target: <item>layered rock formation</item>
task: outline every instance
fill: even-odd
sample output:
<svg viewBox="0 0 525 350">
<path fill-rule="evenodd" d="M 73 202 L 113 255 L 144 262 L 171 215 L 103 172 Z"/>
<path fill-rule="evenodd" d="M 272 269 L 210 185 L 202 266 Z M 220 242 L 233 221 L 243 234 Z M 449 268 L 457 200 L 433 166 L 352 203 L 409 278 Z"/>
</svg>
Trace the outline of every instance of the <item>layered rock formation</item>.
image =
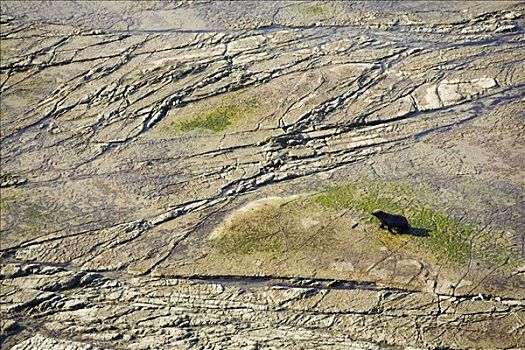
<svg viewBox="0 0 525 350">
<path fill-rule="evenodd" d="M 2 347 L 17 349 L 212 349 L 338 348 L 343 349 L 437 348 L 507 349 L 525 347 L 525 317 L 524 94 L 525 90 L 523 17 L 525 6 L 516 2 L 421 3 L 373 2 L 2 2 L 0 30 L 1 157 Z M 317 198 L 333 186 L 360 183 L 355 192 L 378 187 L 380 197 L 394 187 L 406 189 L 387 199 L 402 208 L 424 207 L 434 226 L 420 227 L 421 235 L 391 236 L 364 219 L 368 213 L 354 201 L 326 203 Z"/>
</svg>

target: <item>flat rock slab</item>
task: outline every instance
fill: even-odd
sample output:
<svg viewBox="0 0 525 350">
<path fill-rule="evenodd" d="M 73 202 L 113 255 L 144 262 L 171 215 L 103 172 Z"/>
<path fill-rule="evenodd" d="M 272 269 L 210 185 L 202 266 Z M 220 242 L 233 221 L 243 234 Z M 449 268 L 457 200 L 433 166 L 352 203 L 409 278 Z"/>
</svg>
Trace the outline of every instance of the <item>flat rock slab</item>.
<svg viewBox="0 0 525 350">
<path fill-rule="evenodd" d="M 25 287 L 24 300 L 4 299 L 8 310 L 18 307 L 18 312 L 30 312 L 33 316 L 24 320 L 21 326 L 28 330 L 37 328 L 39 333 L 15 346 L 14 349 L 60 348 L 87 349 L 128 347 L 141 350 L 145 344 L 152 348 L 206 346 L 214 344 L 231 348 L 243 348 L 248 345 L 261 348 L 288 348 L 321 347 L 343 349 L 371 349 L 390 348 L 385 344 L 394 344 L 399 347 L 427 348 L 436 345 L 436 337 L 443 346 L 463 348 L 481 347 L 492 348 L 509 348 L 521 346 L 525 301 L 515 299 L 494 299 L 454 297 L 366 285 L 335 284 L 329 281 L 289 279 L 285 280 L 258 277 L 244 278 L 156 278 L 146 277 L 113 279 L 100 276 L 82 287 L 58 291 L 43 299 Z M 26 280 L 36 277 L 32 275 L 11 279 L 8 283 L 13 286 L 26 286 Z M 468 328 L 456 328 L 455 324 L 469 324 Z M 54 334 L 64 334 L 63 339 L 50 336 Z M 39 276 L 44 279 L 54 276 Z"/>
<path fill-rule="evenodd" d="M 1 348 L 26 349 L 141 349 L 192 348 L 271 349 L 522 348 L 524 344 L 525 233 L 525 152 L 523 4 L 515 2 L 469 2 L 427 3 L 423 11 L 419 3 L 255 1 L 232 2 L 0 2 L 1 207 Z M 288 212 L 282 208 L 268 210 L 258 226 L 274 230 L 269 246 L 239 243 L 222 256 L 211 238 L 260 217 L 247 215 L 257 202 L 294 198 L 309 201 L 327 188 L 365 182 L 426 187 L 417 197 L 458 224 L 472 226 L 469 256 L 456 266 L 411 243 L 408 237 L 394 237 L 367 222 L 365 210 L 316 207 L 308 204 Z M 396 199 L 396 206 L 411 202 L 407 196 Z"/>
</svg>

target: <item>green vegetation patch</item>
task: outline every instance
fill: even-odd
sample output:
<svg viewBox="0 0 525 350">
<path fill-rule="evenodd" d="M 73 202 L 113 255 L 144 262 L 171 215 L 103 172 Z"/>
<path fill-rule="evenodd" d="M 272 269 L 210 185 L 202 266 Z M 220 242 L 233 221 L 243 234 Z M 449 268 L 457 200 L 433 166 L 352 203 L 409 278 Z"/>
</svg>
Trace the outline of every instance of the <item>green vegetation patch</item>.
<svg viewBox="0 0 525 350">
<path fill-rule="evenodd" d="M 20 192 L 16 187 L 12 187 L 10 188 L 2 188 L 0 191 L 0 211 L 3 215 L 8 213 L 11 207 L 11 203 L 12 205 L 16 200 L 20 198 Z M 3 178 L 2 181 L 4 180 Z"/>
<path fill-rule="evenodd" d="M 335 243 L 332 236 L 333 231 L 324 229 L 323 221 L 327 216 L 312 207 L 306 207 L 299 200 L 291 200 L 285 201 L 280 199 L 278 200 L 265 201 L 247 209 L 234 213 L 214 235 L 213 240 L 214 247 L 222 254 L 235 255 L 262 254 L 268 256 L 280 256 L 284 253 L 326 250 Z"/>
<path fill-rule="evenodd" d="M 360 182 L 331 187 L 313 196 L 299 197 L 286 202 L 282 199 L 263 203 L 236 212 L 222 224 L 212 237 L 212 243 L 217 252 L 221 254 L 239 256 L 253 255 L 269 258 L 288 256 L 291 260 L 298 256 L 320 256 L 329 257 L 341 251 L 342 247 L 350 246 L 346 242 L 351 224 L 348 220 L 341 217 L 342 213 L 348 212 L 360 215 L 364 224 L 374 228 L 379 226 L 379 221 L 370 214 L 376 209 L 406 216 L 412 227 L 409 234 L 392 234 L 377 227 L 375 238 L 394 249 L 401 249 L 408 254 L 430 257 L 441 264 L 453 267 L 465 266 L 471 258 L 475 261 L 487 266 L 497 266 L 508 259 L 508 242 L 495 239 L 492 233 L 481 232 L 473 225 L 457 221 L 446 212 L 438 197 L 423 186 L 411 186 L 399 184 L 372 182 Z"/>
<path fill-rule="evenodd" d="M 10 211 L 11 207 L 9 202 L 14 201 L 12 200 L 16 199 L 16 196 L 13 196 L 5 197 L 2 195 L 0 199 L 0 215 L 4 216 L 5 215 Z"/>
<path fill-rule="evenodd" d="M 303 9 L 303 13 L 308 17 L 313 17 L 320 16 L 328 12 L 328 7 L 324 4 L 315 4 L 307 7 Z"/>
<path fill-rule="evenodd" d="M 255 108 L 258 104 L 256 100 L 251 100 L 242 104 L 233 102 L 227 103 L 214 109 L 205 111 L 195 115 L 179 120 L 172 121 L 161 126 L 159 132 L 162 134 L 177 134 L 186 133 L 195 130 L 205 130 L 213 132 L 223 131 L 237 122 L 241 120 Z"/>
<path fill-rule="evenodd" d="M 234 105 L 226 105 L 228 106 L 223 106 L 209 112 L 195 116 L 189 119 L 178 122 L 177 129 L 182 132 L 187 132 L 196 129 L 205 129 L 217 132 L 225 129 L 231 125 L 233 119 L 239 115 L 241 111 L 239 107 Z"/>
<path fill-rule="evenodd" d="M 20 212 L 20 222 L 18 222 L 18 229 L 22 234 L 29 235 L 35 235 L 42 232 L 47 223 L 51 221 L 50 215 L 43 211 L 39 208 L 27 207 L 23 207 Z"/>
<path fill-rule="evenodd" d="M 2 189 L 0 204 L 0 227 L 4 238 L 8 236 L 15 239 L 26 238 L 43 233 L 48 226 L 55 221 L 54 215 L 62 215 L 55 210 L 52 214 L 42 203 L 38 204 L 34 203 L 24 197 L 22 193 L 16 189 Z"/>
<path fill-rule="evenodd" d="M 429 207 L 421 198 L 426 191 L 423 187 L 404 186 L 398 184 L 376 183 L 358 183 L 332 187 L 314 197 L 312 201 L 323 206 L 337 209 L 350 208 L 360 211 L 366 214 L 365 220 L 370 221 L 376 220 L 370 213 L 375 210 L 381 210 L 397 214 L 402 214 L 407 217 L 412 227 L 410 238 L 416 240 L 419 246 L 429 250 L 439 260 L 443 262 L 449 262 L 453 265 L 459 265 L 468 261 L 471 251 L 471 241 L 476 233 L 475 226 L 458 222 L 442 211 Z"/>
</svg>

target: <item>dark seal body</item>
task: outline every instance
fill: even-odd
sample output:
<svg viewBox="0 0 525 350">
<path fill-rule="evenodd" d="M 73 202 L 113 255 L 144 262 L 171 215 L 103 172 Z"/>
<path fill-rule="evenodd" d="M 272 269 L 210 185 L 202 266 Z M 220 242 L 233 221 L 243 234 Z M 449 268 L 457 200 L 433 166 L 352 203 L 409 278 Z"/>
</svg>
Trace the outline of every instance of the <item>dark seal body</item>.
<svg viewBox="0 0 525 350">
<path fill-rule="evenodd" d="M 396 228 L 397 232 L 402 233 L 407 233 L 410 228 L 408 221 L 404 216 L 391 214 L 379 210 L 374 212 L 371 214 L 378 218 L 381 222 L 380 228 L 384 228 L 386 226 L 389 232 L 394 233 L 391 228 Z"/>
</svg>

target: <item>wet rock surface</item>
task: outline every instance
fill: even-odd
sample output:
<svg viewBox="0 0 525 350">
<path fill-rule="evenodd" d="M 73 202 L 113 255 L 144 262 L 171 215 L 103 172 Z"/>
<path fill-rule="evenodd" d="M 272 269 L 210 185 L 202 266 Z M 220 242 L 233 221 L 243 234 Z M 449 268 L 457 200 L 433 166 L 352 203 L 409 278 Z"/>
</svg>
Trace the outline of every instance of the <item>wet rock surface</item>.
<svg viewBox="0 0 525 350">
<path fill-rule="evenodd" d="M 0 23 L 1 169 L 1 348 L 26 349 L 113 349 L 214 348 L 243 349 L 306 348 L 355 349 L 448 348 L 505 349 L 525 347 L 525 209 L 524 64 L 523 4 L 515 2 L 448 2 L 446 11 L 442 3 L 352 2 L 2 2 Z M 327 187 L 356 182 L 363 184 L 399 184 L 415 190 L 394 200 L 400 207 L 422 203 L 473 229 L 463 244 L 468 255 L 452 263 L 447 260 L 448 249 L 436 254 L 425 236 L 391 235 L 362 218 L 368 213 L 354 208 L 321 207 L 313 199 Z M 247 245 L 238 226 L 269 230 L 258 245 Z M 224 245 L 219 239 L 240 232 Z"/>
</svg>

